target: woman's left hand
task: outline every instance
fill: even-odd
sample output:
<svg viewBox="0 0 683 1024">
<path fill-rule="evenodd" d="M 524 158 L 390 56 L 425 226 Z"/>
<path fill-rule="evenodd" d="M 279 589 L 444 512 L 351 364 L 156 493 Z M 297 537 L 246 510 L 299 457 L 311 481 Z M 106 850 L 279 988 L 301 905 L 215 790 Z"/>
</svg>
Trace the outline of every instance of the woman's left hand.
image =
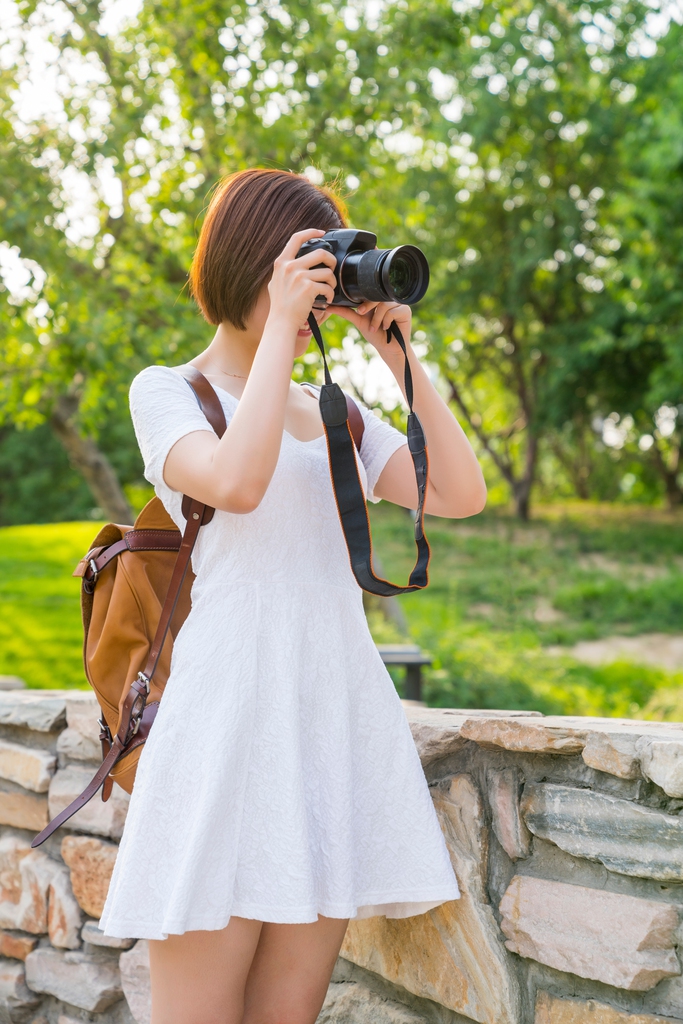
<svg viewBox="0 0 683 1024">
<path fill-rule="evenodd" d="M 386 332 L 392 322 L 396 322 L 406 343 L 410 343 L 412 316 L 411 306 L 388 302 L 379 303 L 367 301 L 362 303 L 355 309 L 347 307 L 330 305 L 325 311 L 327 315 L 337 315 L 346 320 L 359 330 L 363 337 L 375 348 L 385 361 L 390 361 L 399 350 L 398 344 L 393 337 L 388 345 Z"/>
</svg>

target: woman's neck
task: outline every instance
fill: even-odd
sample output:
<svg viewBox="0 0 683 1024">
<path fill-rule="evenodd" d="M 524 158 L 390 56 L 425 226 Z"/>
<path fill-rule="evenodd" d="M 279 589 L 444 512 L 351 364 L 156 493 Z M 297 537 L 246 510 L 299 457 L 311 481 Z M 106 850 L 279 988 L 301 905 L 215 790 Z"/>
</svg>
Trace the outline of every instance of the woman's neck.
<svg viewBox="0 0 683 1024">
<path fill-rule="evenodd" d="M 241 331 L 230 324 L 224 322 L 219 325 L 211 342 L 207 348 L 196 361 L 209 364 L 212 372 L 245 379 L 248 377 L 260 339 L 253 336 L 254 332 L 249 330 Z"/>
<path fill-rule="evenodd" d="M 249 324 L 246 331 L 240 331 L 230 324 L 224 322 L 219 325 L 213 338 L 207 348 L 192 360 L 192 364 L 214 384 L 239 399 L 244 389 L 260 339 L 260 335 L 255 336 Z"/>
</svg>

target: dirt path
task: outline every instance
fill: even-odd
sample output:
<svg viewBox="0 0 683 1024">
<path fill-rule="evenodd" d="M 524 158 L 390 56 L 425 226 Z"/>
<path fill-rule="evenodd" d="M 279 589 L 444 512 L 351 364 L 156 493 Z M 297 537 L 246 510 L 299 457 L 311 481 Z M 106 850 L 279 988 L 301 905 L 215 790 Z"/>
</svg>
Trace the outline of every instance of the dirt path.
<svg viewBox="0 0 683 1024">
<path fill-rule="evenodd" d="M 581 662 L 593 665 L 601 665 L 619 661 L 625 661 L 658 667 L 671 671 L 683 670 L 683 635 L 677 635 L 658 633 L 650 633 L 630 637 L 618 636 L 608 637 L 594 641 L 582 641 L 570 648 L 555 646 L 546 648 L 549 654 L 569 654 Z"/>
</svg>

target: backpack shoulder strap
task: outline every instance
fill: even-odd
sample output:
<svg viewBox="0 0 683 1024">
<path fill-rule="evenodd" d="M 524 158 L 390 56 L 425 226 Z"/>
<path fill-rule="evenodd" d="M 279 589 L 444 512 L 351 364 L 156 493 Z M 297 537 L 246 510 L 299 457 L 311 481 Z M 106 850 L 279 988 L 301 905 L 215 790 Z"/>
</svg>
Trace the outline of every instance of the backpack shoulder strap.
<svg viewBox="0 0 683 1024">
<path fill-rule="evenodd" d="M 193 391 L 200 407 L 218 437 L 222 437 L 227 428 L 225 416 L 220 400 L 213 387 L 204 375 L 195 367 L 190 364 L 175 368 L 182 375 Z"/>
<path fill-rule="evenodd" d="M 185 379 L 194 393 L 201 410 L 219 438 L 223 436 L 227 428 L 225 416 L 220 400 L 213 387 L 204 375 L 195 367 L 190 364 L 185 365 L 175 369 Z M 184 495 L 182 501 L 182 514 L 188 522 L 192 500 L 188 495 Z M 209 506 L 204 506 L 205 510 L 202 517 L 201 524 L 206 524 L 212 520 L 215 510 Z"/>
</svg>

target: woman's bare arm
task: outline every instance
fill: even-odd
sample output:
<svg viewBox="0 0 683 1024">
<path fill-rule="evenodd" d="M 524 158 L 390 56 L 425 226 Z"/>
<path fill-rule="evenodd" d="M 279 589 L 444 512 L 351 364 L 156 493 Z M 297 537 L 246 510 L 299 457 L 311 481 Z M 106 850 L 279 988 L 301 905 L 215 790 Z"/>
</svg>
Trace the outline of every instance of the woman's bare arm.
<svg viewBox="0 0 683 1024">
<path fill-rule="evenodd" d="M 411 311 L 409 307 L 386 303 L 363 303 L 356 311 L 335 307 L 330 310 L 353 323 L 373 345 L 390 368 L 404 393 L 404 356 L 396 340 L 386 343 L 386 328 L 395 319 L 406 342 L 414 389 L 413 407 L 421 422 L 427 439 L 429 458 L 429 483 L 426 505 L 426 512 L 442 517 L 461 518 L 480 513 L 486 504 L 486 485 L 476 456 L 460 424 L 434 387 L 410 345 Z M 414 509 L 418 500 L 412 458 L 406 446 L 393 453 L 373 490 L 376 496 L 402 506 Z"/>
</svg>

